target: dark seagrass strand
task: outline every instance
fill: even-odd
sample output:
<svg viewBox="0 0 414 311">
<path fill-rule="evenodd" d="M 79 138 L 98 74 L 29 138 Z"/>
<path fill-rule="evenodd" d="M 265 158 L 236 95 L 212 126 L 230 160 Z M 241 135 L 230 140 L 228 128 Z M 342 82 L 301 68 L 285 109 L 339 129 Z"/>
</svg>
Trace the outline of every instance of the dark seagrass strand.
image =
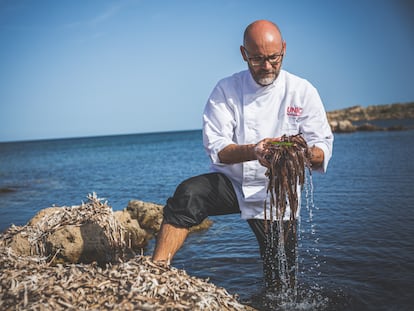
<svg viewBox="0 0 414 311">
<path fill-rule="evenodd" d="M 265 147 L 268 152 L 268 159 L 271 164 L 266 173 L 269 180 L 267 190 L 270 202 L 269 216 L 266 212 L 266 202 L 265 205 L 265 220 L 269 219 L 271 222 L 276 215 L 276 219 L 283 219 L 285 214 L 287 203 L 288 202 L 291 210 L 290 217 L 290 223 L 295 219 L 299 204 L 298 195 L 298 185 L 303 186 L 305 182 L 306 170 L 307 167 L 311 173 L 310 153 L 308 146 L 301 134 L 289 136 L 283 135 L 280 142 L 268 143 Z"/>
</svg>

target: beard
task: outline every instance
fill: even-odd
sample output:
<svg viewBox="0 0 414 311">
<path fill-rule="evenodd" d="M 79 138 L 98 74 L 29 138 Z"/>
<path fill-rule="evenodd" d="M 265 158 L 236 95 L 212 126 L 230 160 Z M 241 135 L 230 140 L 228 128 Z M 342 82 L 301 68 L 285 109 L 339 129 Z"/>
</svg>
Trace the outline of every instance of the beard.
<svg viewBox="0 0 414 311">
<path fill-rule="evenodd" d="M 251 73 L 253 78 L 256 82 L 257 83 L 262 86 L 267 86 L 273 83 L 277 78 L 280 72 L 281 68 L 280 65 L 278 68 L 270 70 L 261 70 L 263 69 L 256 70 L 249 65 L 249 69 Z"/>
<path fill-rule="evenodd" d="M 276 75 L 274 74 L 270 75 L 267 75 L 267 77 L 258 78 L 257 83 L 261 85 L 262 86 L 267 86 L 271 84 L 275 81 L 276 77 Z"/>
</svg>

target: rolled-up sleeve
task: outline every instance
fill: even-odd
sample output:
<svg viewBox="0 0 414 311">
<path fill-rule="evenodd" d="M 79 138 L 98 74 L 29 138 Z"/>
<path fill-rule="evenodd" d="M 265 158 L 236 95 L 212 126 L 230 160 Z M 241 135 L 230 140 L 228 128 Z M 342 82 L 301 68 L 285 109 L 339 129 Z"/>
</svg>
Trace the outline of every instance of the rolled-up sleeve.
<svg viewBox="0 0 414 311">
<path fill-rule="evenodd" d="M 305 116 L 301 122 L 301 131 L 304 135 L 305 139 L 310 147 L 315 146 L 323 150 L 324 154 L 324 163 L 318 171 L 322 172 L 326 172 L 329 161 L 332 155 L 333 141 L 334 137 L 327 119 L 326 112 L 319 95 L 317 91 L 314 87 L 310 87 L 306 93 L 306 98 L 304 108 L 304 114 Z"/>
<path fill-rule="evenodd" d="M 225 97 L 221 87 L 217 85 L 210 96 L 205 107 L 203 115 L 203 141 L 204 147 L 213 164 L 220 165 L 220 161 L 218 154 L 222 149 L 231 144 L 235 144 L 234 137 L 234 129 L 236 125 L 234 110 L 234 106 L 232 106 L 233 99 Z"/>
</svg>

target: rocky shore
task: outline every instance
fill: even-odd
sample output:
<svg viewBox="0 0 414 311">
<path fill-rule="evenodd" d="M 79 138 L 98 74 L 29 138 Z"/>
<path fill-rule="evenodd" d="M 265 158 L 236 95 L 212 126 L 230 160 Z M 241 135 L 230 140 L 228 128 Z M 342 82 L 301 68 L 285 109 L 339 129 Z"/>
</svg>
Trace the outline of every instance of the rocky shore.
<svg viewBox="0 0 414 311">
<path fill-rule="evenodd" d="M 88 201 L 77 206 L 65 207 L 49 207 L 40 211 L 24 226 L 11 226 L 1 236 L 0 244 L 10 247 L 19 256 L 32 256 L 53 257 L 53 263 L 87 263 L 96 262 L 104 264 L 122 259 L 133 253 L 140 253 L 147 245 L 149 240 L 153 238 L 159 230 L 162 222 L 162 206 L 137 200 L 131 200 L 124 210 L 113 212 L 110 206 L 92 194 L 87 197 Z M 190 233 L 208 228 L 213 224 L 211 220 L 207 219 L 201 224 L 190 229 Z"/>
<path fill-rule="evenodd" d="M 134 200 L 122 211 L 113 212 L 111 207 L 94 195 L 89 195 L 87 202 L 77 206 L 65 207 L 54 207 L 43 209 L 24 226 L 12 226 L 0 235 L 0 310 L 7 310 L 186 310 L 254 310 L 238 302 L 237 296 L 229 294 L 226 290 L 204 280 L 189 276 L 185 271 L 176 269 L 167 265 L 159 265 L 152 262 L 149 257 L 141 255 L 148 242 L 159 230 L 162 218 L 162 207 L 155 204 Z M 190 232 L 207 229 L 213 223 L 207 219 L 199 226 L 192 228 Z"/>
<path fill-rule="evenodd" d="M 338 110 L 327 112 L 328 121 L 334 133 L 344 133 L 360 131 L 398 130 L 410 129 L 398 122 L 393 122 L 396 124 L 389 127 L 382 127 L 375 125 L 373 121 L 384 120 L 393 120 L 414 119 L 414 102 L 408 103 L 398 103 L 386 105 L 368 106 L 369 107 L 356 106 Z"/>
</svg>

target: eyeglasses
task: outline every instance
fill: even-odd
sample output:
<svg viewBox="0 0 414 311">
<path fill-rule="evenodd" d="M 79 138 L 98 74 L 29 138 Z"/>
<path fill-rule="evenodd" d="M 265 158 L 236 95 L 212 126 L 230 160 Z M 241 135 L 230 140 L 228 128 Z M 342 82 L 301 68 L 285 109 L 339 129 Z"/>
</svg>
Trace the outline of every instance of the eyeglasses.
<svg viewBox="0 0 414 311">
<path fill-rule="evenodd" d="M 250 65 L 255 67 L 257 66 L 261 66 L 267 61 L 273 66 L 277 65 L 281 62 L 284 55 L 283 52 L 283 45 L 280 53 L 273 54 L 268 56 L 261 56 L 247 57 L 248 61 L 249 61 Z M 250 54 L 247 49 L 244 46 L 243 48 L 247 56 Z"/>
</svg>

